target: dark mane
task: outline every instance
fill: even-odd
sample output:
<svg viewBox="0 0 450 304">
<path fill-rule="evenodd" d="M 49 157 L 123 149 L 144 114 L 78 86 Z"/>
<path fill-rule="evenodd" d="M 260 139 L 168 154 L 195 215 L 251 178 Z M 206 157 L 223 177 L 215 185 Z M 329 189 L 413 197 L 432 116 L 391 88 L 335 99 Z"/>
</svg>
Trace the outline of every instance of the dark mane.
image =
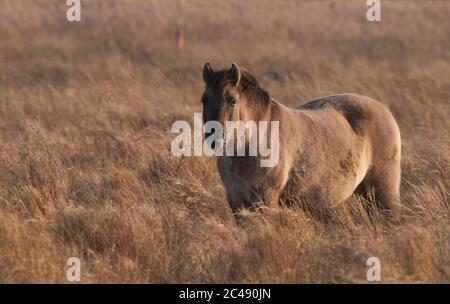
<svg viewBox="0 0 450 304">
<path fill-rule="evenodd" d="M 263 105 L 267 105 L 270 100 L 270 96 L 268 92 L 261 87 L 255 76 L 246 70 L 241 68 L 241 72 L 240 89 L 242 94 L 249 100 Z M 229 74 L 229 70 L 220 70 L 215 72 L 211 83 L 216 89 L 222 89 L 230 84 Z"/>
</svg>

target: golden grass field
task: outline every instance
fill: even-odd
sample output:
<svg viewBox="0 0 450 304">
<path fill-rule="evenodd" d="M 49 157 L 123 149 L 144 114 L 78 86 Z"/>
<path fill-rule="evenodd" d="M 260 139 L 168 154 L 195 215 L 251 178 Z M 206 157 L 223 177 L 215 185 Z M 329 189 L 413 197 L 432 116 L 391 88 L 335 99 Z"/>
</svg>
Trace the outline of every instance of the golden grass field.
<svg viewBox="0 0 450 304">
<path fill-rule="evenodd" d="M 47 0 L 0 0 L 0 283 L 66 283 L 66 260 L 72 256 L 81 258 L 81 283 L 366 283 L 367 259 L 372 256 L 380 258 L 382 283 L 450 283 L 450 1 L 382 1 L 382 21 L 373 23 L 366 21 L 367 1 L 255 1 L 152 1 L 136 0 L 82 1 L 82 22 L 67 22 L 65 1 Z M 169 128 L 176 119 L 192 121 L 194 112 L 201 112 L 200 98 L 203 88 L 201 69 L 207 60 L 216 68 L 230 66 L 233 61 L 253 72 L 273 97 L 287 105 L 298 105 L 309 99 L 335 93 L 354 92 L 373 97 L 388 105 L 398 121 L 402 135 L 402 201 L 405 206 L 398 223 L 388 223 L 376 209 L 364 211 L 368 202 L 355 196 L 326 217 L 317 216 L 313 208 L 274 208 L 262 213 L 244 213 L 244 222 L 237 224 L 228 206 L 213 159 L 204 157 L 176 158 L 169 151 L 173 136 Z M 174 33 L 183 27 L 186 41 L 183 49 L 177 48 Z"/>
</svg>

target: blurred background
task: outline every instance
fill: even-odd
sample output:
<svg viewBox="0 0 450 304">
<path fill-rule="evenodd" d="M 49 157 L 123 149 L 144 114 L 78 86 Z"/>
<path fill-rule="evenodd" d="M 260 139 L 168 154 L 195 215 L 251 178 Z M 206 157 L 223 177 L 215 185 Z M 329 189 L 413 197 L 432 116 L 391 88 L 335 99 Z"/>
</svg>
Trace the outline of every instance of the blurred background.
<svg viewBox="0 0 450 304">
<path fill-rule="evenodd" d="M 82 282 L 235 282 L 268 283 L 291 282 L 366 282 L 366 258 L 377 255 L 382 261 L 384 282 L 449 282 L 450 248 L 448 224 L 449 219 L 450 157 L 450 1 L 382 0 L 381 23 L 366 20 L 366 0 L 326 1 L 271 1 L 267 0 L 229 1 L 151 1 L 137 0 L 81 1 L 81 22 L 67 22 L 65 1 L 47 0 L 0 1 L 0 282 L 65 282 L 66 259 L 71 256 L 81 257 L 83 267 Z M 251 71 L 274 98 L 289 106 L 299 105 L 312 98 L 337 93 L 352 92 L 370 96 L 389 106 L 398 121 L 402 133 L 403 159 L 402 197 L 406 208 L 401 223 L 393 227 L 365 213 L 361 199 L 355 198 L 330 218 L 322 222 L 309 210 L 274 210 L 265 215 L 249 214 L 246 225 L 237 226 L 228 207 L 213 159 L 200 157 L 181 160 L 169 155 L 171 123 L 180 119 L 192 121 L 194 112 L 201 112 L 200 96 L 203 88 L 201 70 L 205 62 L 211 62 L 213 69 L 228 67 L 235 62 Z"/>
</svg>

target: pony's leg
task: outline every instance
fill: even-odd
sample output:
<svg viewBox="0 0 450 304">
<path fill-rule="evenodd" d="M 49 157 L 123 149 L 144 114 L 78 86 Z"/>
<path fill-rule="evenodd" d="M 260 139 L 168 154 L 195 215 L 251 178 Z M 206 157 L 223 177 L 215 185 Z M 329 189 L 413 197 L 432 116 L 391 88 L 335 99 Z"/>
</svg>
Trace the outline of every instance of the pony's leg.
<svg viewBox="0 0 450 304">
<path fill-rule="evenodd" d="M 286 163 L 281 163 L 276 171 L 273 175 L 268 177 L 262 191 L 262 200 L 266 206 L 275 207 L 279 206 L 279 201 L 282 193 L 287 184 L 289 177 L 289 166 L 286 165 Z"/>
<path fill-rule="evenodd" d="M 275 207 L 278 206 L 279 199 L 280 195 L 280 191 L 279 187 L 269 187 L 265 189 L 264 190 L 263 199 L 263 203 L 267 206 L 271 207 Z"/>
<path fill-rule="evenodd" d="M 373 187 L 376 202 L 381 209 L 393 215 L 397 215 L 402 207 L 400 200 L 400 195 L 399 191 L 400 183 L 400 170 L 399 165 L 394 165 L 378 164 L 370 169 L 361 185 L 361 190 L 363 189 L 366 191 Z"/>
<path fill-rule="evenodd" d="M 230 191 L 226 191 L 227 200 L 230 207 L 233 213 L 233 214 L 237 214 L 241 208 L 242 209 L 245 208 L 245 203 L 243 199 L 238 193 L 234 193 Z"/>
</svg>

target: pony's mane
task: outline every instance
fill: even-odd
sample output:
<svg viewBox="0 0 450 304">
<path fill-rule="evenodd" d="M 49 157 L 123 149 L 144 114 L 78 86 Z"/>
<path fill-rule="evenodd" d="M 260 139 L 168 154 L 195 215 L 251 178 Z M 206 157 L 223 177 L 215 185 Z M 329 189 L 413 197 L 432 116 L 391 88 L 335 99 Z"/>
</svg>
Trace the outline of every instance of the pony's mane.
<svg viewBox="0 0 450 304">
<path fill-rule="evenodd" d="M 254 102 L 261 105 L 267 105 L 270 100 L 270 96 L 268 92 L 261 87 L 255 76 L 254 76 L 248 71 L 242 68 L 241 69 L 241 75 L 240 86 L 241 92 L 249 101 Z M 229 71 L 225 69 L 214 72 L 211 83 L 216 89 L 222 89 L 228 85 L 229 85 L 231 81 Z"/>
</svg>

